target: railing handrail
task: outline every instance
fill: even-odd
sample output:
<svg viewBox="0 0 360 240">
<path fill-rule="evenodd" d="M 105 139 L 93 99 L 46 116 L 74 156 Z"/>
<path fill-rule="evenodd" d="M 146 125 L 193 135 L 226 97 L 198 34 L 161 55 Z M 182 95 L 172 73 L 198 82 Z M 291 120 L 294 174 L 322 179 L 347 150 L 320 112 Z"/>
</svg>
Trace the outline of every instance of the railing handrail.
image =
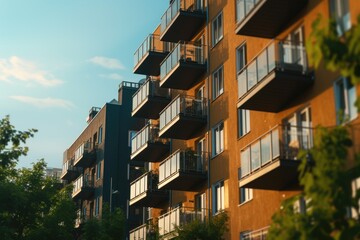
<svg viewBox="0 0 360 240">
<path fill-rule="evenodd" d="M 204 97 L 202 98 L 198 98 L 194 96 L 181 94 L 178 94 L 176 97 L 171 100 L 171 102 L 158 114 L 160 115 L 167 110 L 169 106 L 170 107 L 178 98 L 187 99 L 197 100 L 201 101 L 205 101 L 208 99 Z"/>
<path fill-rule="evenodd" d="M 189 152 L 189 153 L 193 152 L 194 153 L 193 156 L 200 156 L 197 151 L 184 149 L 177 149 L 176 151 L 172 153 L 172 154 L 162 161 L 160 162 L 159 166 L 163 165 L 165 163 L 169 160 L 174 156 L 177 154 L 185 153 Z M 204 156 L 202 155 L 209 153 L 205 151 L 200 152 L 202 153 L 201 156 Z M 207 157 L 202 157 L 205 158 Z M 205 160 L 204 158 L 203 160 Z"/>
<path fill-rule="evenodd" d="M 136 137 L 144 131 L 145 131 L 146 128 L 149 128 L 150 130 L 151 127 L 156 128 L 158 128 L 158 126 L 154 124 L 149 123 L 147 124 L 134 135 L 131 140 L 135 139 Z"/>
<path fill-rule="evenodd" d="M 160 35 L 152 33 L 151 33 L 147 35 L 145 39 L 136 50 L 134 53 L 134 56 L 143 45 L 147 40 L 147 39 L 152 38 L 159 38 L 159 42 L 160 40 Z"/>
<path fill-rule="evenodd" d="M 260 233 L 261 235 L 266 234 L 267 234 L 270 227 L 271 226 L 266 226 L 266 227 L 259 229 L 253 231 L 247 232 L 243 235 L 245 239 L 245 237 L 251 237 L 252 235 L 256 235 Z M 251 240 L 250 238 L 249 240 Z"/>
<path fill-rule="evenodd" d="M 140 84 L 138 83 L 126 81 L 122 81 L 119 85 L 119 88 L 125 87 L 138 88 L 139 88 Z"/>
<path fill-rule="evenodd" d="M 178 207 L 170 208 L 167 212 L 163 214 L 158 217 L 159 220 L 165 217 L 178 210 L 180 210 L 182 213 L 182 210 L 187 209 L 194 210 L 192 211 L 188 211 L 191 212 L 195 212 L 193 213 L 202 212 L 207 213 L 208 209 L 204 208 L 202 208 L 198 209 L 194 207 L 190 207 L 176 206 Z"/>
<path fill-rule="evenodd" d="M 143 174 L 131 182 L 130 185 L 132 185 L 136 183 L 138 181 L 143 178 L 147 175 L 158 175 L 154 173 L 155 172 L 151 170 L 149 171 L 148 171 Z"/>
<path fill-rule="evenodd" d="M 186 41 L 179 41 L 179 42 L 175 44 L 175 45 L 164 59 L 160 64 L 160 67 L 170 56 L 171 58 L 172 53 L 178 48 L 176 47 L 186 46 L 184 47 L 188 46 L 192 46 L 202 48 L 206 45 L 199 45 L 194 42 Z M 180 56 L 178 56 L 178 60 L 180 60 Z M 204 59 L 204 56 L 203 57 Z"/>
<path fill-rule="evenodd" d="M 132 233 L 137 231 L 143 228 L 147 228 L 148 224 L 144 223 L 146 224 L 143 224 L 129 231 L 129 233 Z"/>
</svg>

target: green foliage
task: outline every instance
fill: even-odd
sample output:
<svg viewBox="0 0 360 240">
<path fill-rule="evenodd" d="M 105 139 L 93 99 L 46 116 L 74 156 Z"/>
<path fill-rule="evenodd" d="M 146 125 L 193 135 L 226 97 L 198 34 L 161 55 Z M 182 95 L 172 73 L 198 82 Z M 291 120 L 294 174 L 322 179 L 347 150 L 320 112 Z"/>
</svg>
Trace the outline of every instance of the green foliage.
<svg viewBox="0 0 360 240">
<path fill-rule="evenodd" d="M 106 240 L 125 239 L 125 216 L 123 212 L 120 208 L 116 208 L 111 212 L 108 204 L 103 204 L 102 219 L 93 218 L 86 221 L 84 225 L 82 237 L 83 240 Z"/>
<path fill-rule="evenodd" d="M 224 235 L 228 230 L 228 215 L 224 212 L 216 216 L 209 218 L 209 221 L 203 222 L 198 219 L 182 226 L 175 228 L 179 236 L 175 239 L 182 240 L 194 239 L 197 240 L 220 240 L 224 239 Z"/>
<path fill-rule="evenodd" d="M 347 213 L 350 207 L 355 205 L 359 200 L 359 196 L 352 198 L 350 185 L 351 179 L 346 168 L 347 150 L 352 143 L 348 133 L 348 129 L 344 126 L 340 126 L 332 129 L 318 128 L 314 146 L 309 152 L 303 152 L 299 154 L 301 161 L 299 169 L 300 173 L 300 183 L 304 189 L 304 196 L 308 199 L 306 209 L 306 213 L 301 214 L 295 211 L 293 204 L 296 198 L 284 202 L 281 210 L 273 216 L 273 222 L 269 231 L 268 239 L 355 239 L 360 238 L 360 222 L 352 218 L 347 218 Z M 360 172 L 359 164 L 356 164 L 355 171 Z"/>
</svg>

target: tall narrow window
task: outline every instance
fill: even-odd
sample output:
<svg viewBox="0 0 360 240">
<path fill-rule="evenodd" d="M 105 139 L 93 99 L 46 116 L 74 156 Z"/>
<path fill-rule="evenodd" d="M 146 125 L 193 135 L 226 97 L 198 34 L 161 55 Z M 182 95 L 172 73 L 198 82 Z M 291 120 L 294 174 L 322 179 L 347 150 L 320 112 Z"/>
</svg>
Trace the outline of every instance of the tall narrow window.
<svg viewBox="0 0 360 240">
<path fill-rule="evenodd" d="M 224 92 L 224 88 L 223 73 L 223 66 L 222 66 L 216 70 L 213 74 L 212 76 L 213 90 L 213 99 L 215 99 L 219 96 Z"/>
<path fill-rule="evenodd" d="M 102 138 L 103 130 L 102 125 L 99 129 L 98 142 L 98 144 L 101 144 L 102 142 Z"/>
<path fill-rule="evenodd" d="M 101 177 L 101 162 L 102 161 L 98 162 L 97 166 L 96 169 L 97 167 L 96 172 L 96 180 L 100 179 Z"/>
<path fill-rule="evenodd" d="M 350 79 L 346 78 L 341 78 L 335 82 L 334 88 L 335 92 L 335 101 L 337 117 L 337 122 L 338 124 L 343 122 L 347 120 L 352 120 L 356 118 L 357 116 L 357 109 L 355 105 L 356 97 L 356 90 L 355 86 L 351 83 Z"/>
<path fill-rule="evenodd" d="M 360 189 L 360 177 L 357 178 L 352 181 L 352 194 L 353 198 L 355 198 L 357 193 Z M 359 219 L 360 214 L 360 210 L 358 209 L 352 208 L 351 213 L 352 217 L 356 219 Z M 358 200 L 358 204 L 360 205 L 360 200 Z"/>
<path fill-rule="evenodd" d="M 95 216 L 98 216 L 100 212 L 100 197 L 97 197 L 95 203 Z"/>
<path fill-rule="evenodd" d="M 249 110 L 241 109 L 239 107 L 238 112 L 238 137 L 241 137 L 245 135 L 250 132 L 250 112 Z"/>
<path fill-rule="evenodd" d="M 213 140 L 212 149 L 212 156 L 215 156 L 221 153 L 224 149 L 224 123 L 222 122 L 216 126 L 212 129 L 212 142 Z"/>
<path fill-rule="evenodd" d="M 330 14 L 332 18 L 336 20 L 337 31 L 339 35 L 342 35 L 351 28 L 351 23 L 349 7 L 349 0 L 330 0 Z"/>
<path fill-rule="evenodd" d="M 225 209 L 225 193 L 224 182 L 222 181 L 219 182 L 213 185 L 212 189 L 213 193 L 212 199 L 213 205 L 213 213 L 214 215 L 219 213 L 220 212 Z"/>
<path fill-rule="evenodd" d="M 246 44 L 243 44 L 237 48 L 236 51 L 236 68 L 237 74 L 245 67 L 246 63 Z"/>
<path fill-rule="evenodd" d="M 219 13 L 213 21 L 212 24 L 212 46 L 215 46 L 223 37 L 223 24 L 222 13 L 223 12 Z"/>
</svg>

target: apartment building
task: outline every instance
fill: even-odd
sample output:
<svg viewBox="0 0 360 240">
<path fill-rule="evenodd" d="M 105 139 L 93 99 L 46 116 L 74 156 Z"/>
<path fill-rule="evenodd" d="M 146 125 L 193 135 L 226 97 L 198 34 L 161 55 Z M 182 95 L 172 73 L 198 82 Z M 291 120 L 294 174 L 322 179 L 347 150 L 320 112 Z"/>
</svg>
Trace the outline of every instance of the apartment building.
<svg viewBox="0 0 360 240">
<path fill-rule="evenodd" d="M 148 124 L 132 138 L 131 161 L 146 162 L 146 173 L 131 182 L 130 197 L 130 206 L 148 207 L 148 215 L 144 218 L 157 226 L 162 239 L 174 238 L 174 226 L 184 224 L 195 219 L 204 219 L 225 210 L 230 217 L 228 239 L 264 239 L 273 214 L 278 210 L 282 201 L 300 193 L 297 169 L 299 162 L 296 156 L 300 149 L 311 149 L 315 132 L 311 129 L 319 125 L 330 127 L 339 124 L 341 118 L 345 117 L 354 130 L 351 134 L 355 144 L 360 140 L 359 117 L 353 104 L 360 90 L 347 79 L 322 67 L 315 69 L 309 64 L 305 43 L 312 30 L 312 24 L 319 14 L 326 18 L 333 17 L 337 20 L 339 36 L 352 27 L 360 13 L 359 0 L 234 0 L 230 1 L 202 0 L 171 0 L 167 9 L 161 19 L 161 23 L 143 42 L 134 54 L 135 60 L 134 73 L 148 76 L 147 80 L 133 97 L 132 117 L 147 119 Z M 130 239 L 146 239 L 146 234 L 152 231 L 148 222 L 130 231 Z M 354 148 L 351 153 L 360 149 Z"/>
<path fill-rule="evenodd" d="M 87 120 L 88 125 L 64 153 L 63 164 L 63 169 L 61 178 L 68 183 L 74 185 L 72 195 L 73 200 L 75 201 L 78 208 L 78 216 L 75 227 L 80 230 L 83 223 L 90 218 L 101 218 L 103 204 L 108 203 L 111 210 L 119 206 L 126 214 L 128 210 L 127 206 L 129 197 L 128 166 L 130 158 L 130 141 L 132 133 L 139 130 L 140 124 L 140 120 L 131 117 L 131 109 L 132 95 L 139 89 L 139 84 L 128 82 L 122 82 L 119 87 L 118 94 L 118 100 L 113 100 L 107 103 L 101 108 L 91 107 Z M 141 219 L 140 212 L 137 214 L 132 214 L 127 223 L 130 228 Z"/>
</svg>

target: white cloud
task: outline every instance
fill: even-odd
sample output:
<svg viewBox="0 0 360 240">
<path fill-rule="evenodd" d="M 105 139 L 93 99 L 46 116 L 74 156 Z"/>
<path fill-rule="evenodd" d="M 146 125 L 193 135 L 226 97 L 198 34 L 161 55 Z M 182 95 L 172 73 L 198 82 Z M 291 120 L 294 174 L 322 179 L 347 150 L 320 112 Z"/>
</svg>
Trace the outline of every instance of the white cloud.
<svg viewBox="0 0 360 240">
<path fill-rule="evenodd" d="M 124 70 L 125 68 L 125 67 L 119 60 L 114 58 L 109 58 L 100 56 L 96 56 L 88 60 L 94 64 L 101 66 L 105 68 L 111 69 L 115 69 Z"/>
<path fill-rule="evenodd" d="M 61 108 L 70 109 L 74 107 L 74 104 L 71 102 L 67 100 L 54 98 L 38 98 L 27 96 L 11 96 L 9 97 L 20 102 L 38 107 L 39 108 L 50 108 L 54 107 Z"/>
<path fill-rule="evenodd" d="M 116 80 L 122 80 L 124 79 L 123 76 L 120 75 L 115 73 L 110 73 L 112 74 L 101 74 L 99 75 L 100 77 L 105 78 Z"/>
<path fill-rule="evenodd" d="M 64 82 L 55 78 L 52 74 L 47 72 L 43 70 L 37 69 L 34 63 L 20 58 L 16 56 L 13 56 L 8 59 L 0 59 L 0 81 L 10 82 L 13 80 L 17 80 L 29 83 L 33 82 L 41 85 L 49 87 L 58 85 Z"/>
</svg>

